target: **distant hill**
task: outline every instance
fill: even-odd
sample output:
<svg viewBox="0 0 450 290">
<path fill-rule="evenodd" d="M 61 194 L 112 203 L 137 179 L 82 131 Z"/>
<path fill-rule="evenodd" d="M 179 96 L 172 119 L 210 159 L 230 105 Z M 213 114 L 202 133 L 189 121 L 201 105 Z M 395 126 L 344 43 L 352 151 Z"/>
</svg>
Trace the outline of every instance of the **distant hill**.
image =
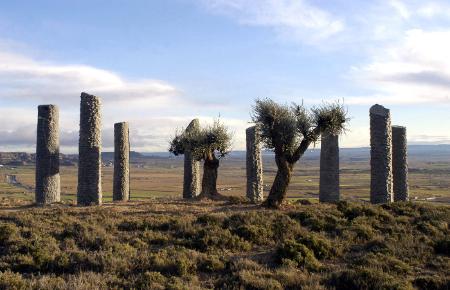
<svg viewBox="0 0 450 290">
<path fill-rule="evenodd" d="M 114 152 L 102 152 L 102 160 L 105 162 L 109 161 L 113 161 L 114 159 Z M 138 152 L 134 151 L 130 151 L 130 158 L 132 161 L 134 160 L 146 158 L 146 156 Z"/>
<path fill-rule="evenodd" d="M 450 145 L 410 145 L 408 148 L 408 154 L 409 158 L 419 161 L 438 162 L 444 160 L 450 160 Z M 14 166 L 35 164 L 35 154 L 22 152 L 0 152 L 0 164 Z M 340 157 L 343 162 L 351 162 L 368 161 L 370 157 L 370 148 L 366 147 L 359 148 L 340 148 Z M 182 156 L 176 157 L 167 152 L 156 152 L 146 153 L 131 151 L 130 158 L 132 163 L 145 163 L 146 160 L 159 159 L 169 159 L 183 158 Z M 78 154 L 60 154 L 61 164 L 67 166 L 76 165 L 78 158 Z M 307 160 L 317 160 L 320 156 L 320 149 L 309 149 L 303 157 Z M 227 158 L 234 159 L 243 159 L 246 155 L 246 151 L 232 151 Z M 105 163 L 111 163 L 114 159 L 114 152 L 102 152 L 102 161 Z M 263 156 L 270 157 L 274 153 L 270 151 L 263 151 Z"/>
</svg>

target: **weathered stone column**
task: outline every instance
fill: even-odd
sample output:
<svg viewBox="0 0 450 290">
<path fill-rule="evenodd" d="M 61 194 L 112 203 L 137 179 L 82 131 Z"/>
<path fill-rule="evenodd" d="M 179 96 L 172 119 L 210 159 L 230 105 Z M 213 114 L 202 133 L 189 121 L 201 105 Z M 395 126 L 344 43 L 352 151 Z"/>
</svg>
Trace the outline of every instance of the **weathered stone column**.
<svg viewBox="0 0 450 290">
<path fill-rule="evenodd" d="M 60 201 L 60 182 L 59 159 L 59 110 L 57 106 L 53 105 L 40 105 L 38 109 L 37 136 L 36 151 L 36 173 L 35 197 L 36 203 L 42 205 L 48 204 Z"/>
<path fill-rule="evenodd" d="M 101 102 L 98 97 L 84 93 L 81 94 L 80 113 L 79 153 L 78 172 L 78 178 L 77 201 L 78 205 L 91 205 L 96 204 L 98 205 L 102 203 L 101 172 L 101 111 L 100 113 Z"/>
<path fill-rule="evenodd" d="M 116 123 L 114 126 L 114 172 L 113 201 L 128 201 L 130 196 L 129 171 L 129 154 L 130 150 L 129 135 L 129 126 L 127 122 L 120 123 Z"/>
<path fill-rule="evenodd" d="M 393 202 L 392 173 L 392 132 L 390 111 L 382 106 L 377 104 L 371 107 L 370 112 L 371 147 L 371 190 L 370 201 L 374 204 Z"/>
<path fill-rule="evenodd" d="M 263 167 L 261 150 L 260 141 L 260 134 L 257 126 L 253 126 L 246 129 L 246 163 L 247 185 L 246 195 L 249 200 L 253 202 L 261 202 L 263 199 Z"/>
<path fill-rule="evenodd" d="M 183 193 L 183 198 L 187 199 L 197 197 L 200 193 L 201 184 L 200 171 L 200 162 L 194 159 L 191 151 L 187 149 L 184 155 L 184 170 Z M 200 123 L 198 119 L 193 119 L 186 129 L 186 134 L 191 134 L 200 131 Z"/>
<path fill-rule="evenodd" d="M 319 202 L 338 202 L 340 199 L 340 192 L 339 159 L 339 140 L 338 135 L 324 134 L 321 140 L 320 163 L 320 173 L 319 196 Z"/>
<path fill-rule="evenodd" d="M 409 201 L 408 171 L 407 154 L 407 139 L 406 128 L 401 126 L 392 126 L 392 141 L 393 163 L 393 183 L 394 201 Z"/>
</svg>

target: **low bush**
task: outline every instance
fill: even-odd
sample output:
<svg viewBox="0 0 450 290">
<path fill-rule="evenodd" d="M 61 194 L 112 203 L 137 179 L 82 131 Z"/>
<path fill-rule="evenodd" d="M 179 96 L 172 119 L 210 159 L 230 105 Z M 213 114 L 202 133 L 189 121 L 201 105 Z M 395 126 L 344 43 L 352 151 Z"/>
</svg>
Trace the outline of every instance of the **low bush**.
<svg viewBox="0 0 450 290">
<path fill-rule="evenodd" d="M 449 207 L 410 203 L 396 203 L 382 206 L 348 202 L 334 204 L 288 205 L 282 210 L 259 209 L 253 205 L 244 203 L 236 204 L 215 202 L 195 204 L 155 200 L 148 204 L 128 204 L 127 208 L 101 207 L 83 208 L 58 206 L 45 208 L 0 212 L 0 289 L 239 289 L 412 289 L 449 289 L 449 256 Z"/>
<path fill-rule="evenodd" d="M 337 290 L 381 290 L 390 289 L 394 290 L 397 289 L 399 290 L 412 289 L 412 286 L 408 282 L 401 278 L 401 276 L 395 277 L 375 268 L 360 268 L 353 270 L 348 270 L 332 274 L 330 279 L 328 281 L 328 285 L 335 288 Z"/>
<path fill-rule="evenodd" d="M 312 271 L 316 271 L 320 269 L 321 265 L 314 255 L 314 252 L 306 246 L 293 240 L 288 240 L 279 246 L 277 250 L 277 257 L 280 263 L 282 263 L 286 260 L 291 260 L 298 267 L 304 268 Z"/>
</svg>

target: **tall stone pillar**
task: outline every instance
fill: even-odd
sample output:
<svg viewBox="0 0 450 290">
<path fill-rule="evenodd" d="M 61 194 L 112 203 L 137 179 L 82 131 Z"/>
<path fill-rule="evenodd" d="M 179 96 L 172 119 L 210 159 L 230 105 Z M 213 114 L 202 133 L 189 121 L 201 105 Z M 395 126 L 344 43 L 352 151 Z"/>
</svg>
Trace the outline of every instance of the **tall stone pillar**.
<svg viewBox="0 0 450 290">
<path fill-rule="evenodd" d="M 260 134 L 257 126 L 253 126 L 246 129 L 246 163 L 247 185 L 246 195 L 249 200 L 253 202 L 261 202 L 263 199 L 263 167 L 261 150 L 260 141 Z"/>
<path fill-rule="evenodd" d="M 40 105 L 38 109 L 37 136 L 36 150 L 35 197 L 36 203 L 42 205 L 49 204 L 60 201 L 60 182 L 59 159 L 59 110 L 57 106 L 53 105 Z"/>
<path fill-rule="evenodd" d="M 407 154 L 407 145 L 406 128 L 401 126 L 392 126 L 392 141 L 393 163 L 393 183 L 394 201 L 409 201 L 408 171 Z"/>
<path fill-rule="evenodd" d="M 393 202 L 393 193 L 392 180 L 393 176 L 392 165 L 392 132 L 390 111 L 382 106 L 377 104 L 371 107 L 370 112 L 371 147 L 371 190 L 370 201 L 374 204 Z"/>
<path fill-rule="evenodd" d="M 338 135 L 324 134 L 321 141 L 320 162 L 320 173 L 319 196 L 319 202 L 338 202 L 340 199 L 340 192 L 339 159 L 339 142 Z"/>
<path fill-rule="evenodd" d="M 84 93 L 81 94 L 80 113 L 79 153 L 78 172 L 78 177 L 77 200 L 78 205 L 91 205 L 95 204 L 100 205 L 102 201 L 101 172 L 101 102 L 98 97 Z"/>
<path fill-rule="evenodd" d="M 116 123 L 114 126 L 114 162 L 113 201 L 128 201 L 130 197 L 130 185 L 129 181 L 130 177 L 129 168 L 129 160 L 130 162 L 129 154 L 130 150 L 129 135 L 129 126 L 127 122 L 120 123 Z"/>
<path fill-rule="evenodd" d="M 197 197 L 200 193 L 201 184 L 200 171 L 200 162 L 194 159 L 192 152 L 189 149 L 184 152 L 184 170 L 183 193 L 183 198 L 187 199 Z M 200 124 L 199 119 L 193 119 L 186 129 L 185 134 L 194 134 L 200 130 Z"/>
</svg>

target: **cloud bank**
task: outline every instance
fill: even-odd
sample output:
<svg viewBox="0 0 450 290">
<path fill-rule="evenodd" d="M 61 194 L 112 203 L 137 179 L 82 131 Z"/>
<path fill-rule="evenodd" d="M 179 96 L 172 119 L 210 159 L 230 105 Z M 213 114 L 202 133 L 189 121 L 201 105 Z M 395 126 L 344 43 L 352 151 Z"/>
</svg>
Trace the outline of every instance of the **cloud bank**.
<svg viewBox="0 0 450 290">
<path fill-rule="evenodd" d="M 60 109 L 60 141 L 63 153 L 77 153 L 79 114 L 79 98 L 82 91 L 100 96 L 102 100 L 103 146 L 108 151 L 113 149 L 113 123 L 121 121 L 130 121 L 130 126 L 132 149 L 138 151 L 166 151 L 169 139 L 176 129 L 187 125 L 194 116 L 195 108 L 199 104 L 184 97 L 182 92 L 175 86 L 164 81 L 152 79 L 132 80 L 125 79 L 118 74 L 107 70 L 85 65 L 68 65 L 37 61 L 25 55 L 8 51 L 0 51 L 0 122 L 4 124 L 0 132 L 0 151 L 19 150 L 33 152 L 35 148 L 36 136 L 37 105 L 46 103 L 57 104 Z M 245 121 L 234 119 L 223 119 L 233 131 L 243 132 L 246 125 Z M 236 144 L 237 148 L 243 144 L 242 138 L 237 133 Z M 209 116 L 200 116 L 203 122 L 211 121 Z"/>
<path fill-rule="evenodd" d="M 319 8 L 304 0 L 202 0 L 201 3 L 211 12 L 224 15 L 236 20 L 243 25 L 268 27 L 276 31 L 282 37 L 292 40 L 310 43 L 315 43 L 328 38 L 342 31 L 346 24 L 340 19 L 335 17 L 326 11 Z"/>
</svg>

